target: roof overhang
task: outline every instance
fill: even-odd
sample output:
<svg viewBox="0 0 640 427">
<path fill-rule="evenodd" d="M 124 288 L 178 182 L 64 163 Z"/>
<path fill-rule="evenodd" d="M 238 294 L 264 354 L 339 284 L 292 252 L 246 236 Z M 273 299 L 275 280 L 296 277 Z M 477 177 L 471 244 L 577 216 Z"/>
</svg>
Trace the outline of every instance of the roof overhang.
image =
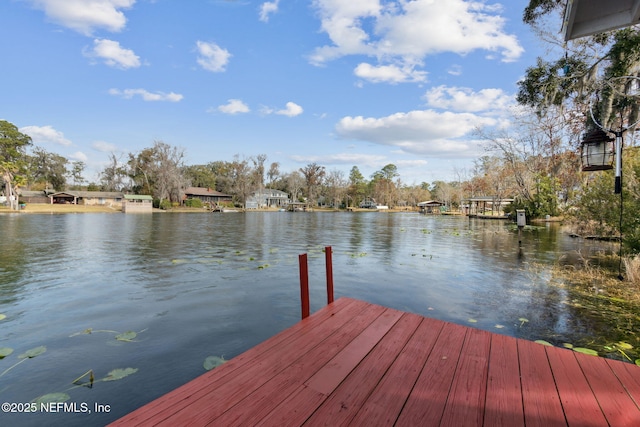
<svg viewBox="0 0 640 427">
<path fill-rule="evenodd" d="M 595 34 L 638 24 L 640 20 L 640 0 L 568 0 L 563 25 L 564 39 L 567 41 Z"/>
</svg>

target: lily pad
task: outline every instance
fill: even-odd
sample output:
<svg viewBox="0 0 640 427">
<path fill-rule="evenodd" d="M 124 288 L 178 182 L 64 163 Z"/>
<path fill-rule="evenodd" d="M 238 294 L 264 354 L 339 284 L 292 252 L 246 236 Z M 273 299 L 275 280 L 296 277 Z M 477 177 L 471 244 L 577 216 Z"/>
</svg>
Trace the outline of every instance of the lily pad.
<svg viewBox="0 0 640 427">
<path fill-rule="evenodd" d="M 14 350 L 11 348 L 6 347 L 2 347 L 1 349 L 0 347 L 0 359 L 2 359 L 8 356 L 13 353 Z"/>
<path fill-rule="evenodd" d="M 122 379 L 137 372 L 139 370 L 136 368 L 120 368 L 112 370 L 108 373 L 106 377 L 101 380 L 103 381 L 113 381 Z"/>
<path fill-rule="evenodd" d="M 65 393 L 59 392 L 57 393 L 51 393 L 43 395 L 35 399 L 34 401 L 37 405 L 51 403 L 64 402 L 70 399 L 70 396 Z"/>
<path fill-rule="evenodd" d="M 133 331 L 128 331 L 123 333 L 122 333 L 115 336 L 115 339 L 121 341 L 130 342 L 137 337 L 137 333 Z"/>
<path fill-rule="evenodd" d="M 633 349 L 633 346 L 625 342 L 619 342 L 614 345 L 617 347 L 617 348 L 625 350 L 629 350 Z"/>
<path fill-rule="evenodd" d="M 0 314 L 0 320 L 4 320 L 7 316 L 4 314 Z"/>
<path fill-rule="evenodd" d="M 640 359 L 636 359 L 635 362 L 636 365 L 640 366 Z"/>
<path fill-rule="evenodd" d="M 597 351 L 591 349 L 579 347 L 574 347 L 573 350 L 574 351 L 585 354 L 596 356 L 598 356 L 598 355 Z"/>
<path fill-rule="evenodd" d="M 478 321 L 476 319 L 470 318 L 467 320 L 469 323 L 477 323 Z"/>
<path fill-rule="evenodd" d="M 568 349 L 572 349 L 575 347 L 572 344 L 568 343 L 563 343 L 563 347 Z"/>
<path fill-rule="evenodd" d="M 542 345 L 549 346 L 553 347 L 553 345 L 547 341 L 543 340 L 537 340 L 534 342 Z"/>
<path fill-rule="evenodd" d="M 505 326 L 501 324 L 497 324 L 496 323 L 495 328 L 500 329 L 504 328 Z"/>
<path fill-rule="evenodd" d="M 17 357 L 20 359 L 33 358 L 37 356 L 46 352 L 46 346 L 40 346 L 29 350 L 24 353 L 21 354 Z"/>
<path fill-rule="evenodd" d="M 212 356 L 208 356 L 204 361 L 203 365 L 204 369 L 209 370 L 210 370 L 219 366 L 227 362 L 228 361 L 223 358 L 225 357 Z"/>
</svg>

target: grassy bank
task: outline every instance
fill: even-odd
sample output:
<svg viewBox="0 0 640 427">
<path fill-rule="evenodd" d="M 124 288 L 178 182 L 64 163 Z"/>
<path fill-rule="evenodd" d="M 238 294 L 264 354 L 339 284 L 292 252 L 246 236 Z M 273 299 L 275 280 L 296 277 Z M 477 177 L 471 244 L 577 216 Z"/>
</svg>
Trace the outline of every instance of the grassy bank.
<svg viewBox="0 0 640 427">
<path fill-rule="evenodd" d="M 8 207 L 0 207 L 0 213 L 14 213 L 27 214 L 40 213 L 47 214 L 70 213 L 121 213 L 122 211 L 120 207 L 116 208 L 105 206 L 77 205 L 69 204 L 27 204 L 24 209 L 17 211 L 10 210 Z"/>
</svg>

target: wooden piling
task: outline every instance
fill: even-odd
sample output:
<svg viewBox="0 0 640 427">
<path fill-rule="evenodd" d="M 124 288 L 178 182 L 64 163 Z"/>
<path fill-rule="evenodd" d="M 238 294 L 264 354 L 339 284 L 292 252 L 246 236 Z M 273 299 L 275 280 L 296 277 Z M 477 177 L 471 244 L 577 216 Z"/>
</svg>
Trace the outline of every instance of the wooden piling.
<svg viewBox="0 0 640 427">
<path fill-rule="evenodd" d="M 327 304 L 331 304 L 334 300 L 333 276 L 332 261 L 332 250 L 331 246 L 327 246 L 325 249 L 326 274 L 327 290 Z"/>
<path fill-rule="evenodd" d="M 304 319 L 310 316 L 309 290 L 308 269 L 307 254 L 299 254 L 300 287 L 301 291 L 301 318 Z"/>
</svg>

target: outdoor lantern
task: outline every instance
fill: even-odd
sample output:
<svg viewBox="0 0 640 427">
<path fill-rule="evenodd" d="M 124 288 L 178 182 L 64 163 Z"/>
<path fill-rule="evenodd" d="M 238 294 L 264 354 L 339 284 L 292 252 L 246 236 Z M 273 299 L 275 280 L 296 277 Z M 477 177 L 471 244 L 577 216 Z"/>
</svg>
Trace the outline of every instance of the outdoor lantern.
<svg viewBox="0 0 640 427">
<path fill-rule="evenodd" d="M 586 133 L 581 144 L 581 158 L 583 171 L 591 171 L 608 170 L 613 168 L 614 152 L 614 144 L 615 138 L 610 137 L 606 132 L 599 128 L 595 128 Z"/>
</svg>

